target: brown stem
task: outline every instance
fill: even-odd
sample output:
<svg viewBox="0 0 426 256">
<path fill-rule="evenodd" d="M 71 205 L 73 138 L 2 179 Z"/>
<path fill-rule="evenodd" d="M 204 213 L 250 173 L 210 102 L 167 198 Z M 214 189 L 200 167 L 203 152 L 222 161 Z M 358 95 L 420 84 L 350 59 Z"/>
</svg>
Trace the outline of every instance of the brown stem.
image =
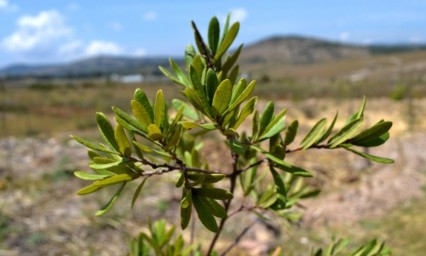
<svg viewBox="0 0 426 256">
<path fill-rule="evenodd" d="M 223 230 L 224 225 L 229 216 L 228 215 L 229 208 L 232 200 L 232 198 L 227 200 L 224 203 L 224 207 L 227 214 L 227 216 L 221 220 L 218 231 L 214 236 L 212 240 L 208 249 L 207 255 L 211 255 L 211 254 L 220 235 Z M 231 175 L 230 176 L 230 193 L 234 193 L 236 182 L 236 180 L 240 172 L 238 168 L 238 155 L 233 152 L 232 153 L 232 159 L 233 171 Z"/>
<path fill-rule="evenodd" d="M 315 145 L 308 148 L 310 149 L 314 148 L 317 149 L 330 149 L 330 145 Z M 284 152 L 288 153 L 291 153 L 303 150 L 303 148 L 301 147 L 293 149 L 288 149 Z"/>
</svg>

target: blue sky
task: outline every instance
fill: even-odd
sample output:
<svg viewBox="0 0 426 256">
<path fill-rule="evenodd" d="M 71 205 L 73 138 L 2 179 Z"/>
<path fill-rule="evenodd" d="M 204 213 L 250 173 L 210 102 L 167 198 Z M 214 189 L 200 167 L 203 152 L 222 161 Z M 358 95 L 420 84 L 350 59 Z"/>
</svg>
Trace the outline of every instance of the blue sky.
<svg viewBox="0 0 426 256">
<path fill-rule="evenodd" d="M 192 43 L 192 32 L 189 20 L 195 20 L 201 31 L 204 31 L 211 17 L 216 15 L 222 21 L 228 12 L 233 12 L 233 19 L 242 22 L 238 42 L 252 43 L 268 36 L 294 34 L 313 36 L 338 41 L 362 44 L 381 43 L 426 43 L 426 0 L 333 0 L 329 1 L 307 0 L 258 1 L 254 0 L 180 1 L 172 0 L 160 1 L 124 0 L 118 1 L 106 0 L 102 1 L 78 0 L 71 1 L 53 0 L 0 0 L 0 67 L 16 63 L 61 63 L 85 57 L 103 54 L 137 56 L 180 56 L 188 43 Z"/>
</svg>

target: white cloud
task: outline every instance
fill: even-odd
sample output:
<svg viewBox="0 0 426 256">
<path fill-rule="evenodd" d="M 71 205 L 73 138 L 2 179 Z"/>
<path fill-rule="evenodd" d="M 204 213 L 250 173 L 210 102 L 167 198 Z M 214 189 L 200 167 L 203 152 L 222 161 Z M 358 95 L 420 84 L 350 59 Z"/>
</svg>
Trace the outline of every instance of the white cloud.
<svg viewBox="0 0 426 256">
<path fill-rule="evenodd" d="M 122 26 L 120 22 L 112 22 L 109 24 L 109 28 L 110 28 L 115 31 L 120 31 L 122 30 Z"/>
<path fill-rule="evenodd" d="M 0 10 L 12 11 L 16 11 L 18 9 L 17 5 L 11 4 L 7 1 L 9 0 L 0 0 Z"/>
<path fill-rule="evenodd" d="M 89 56 L 104 54 L 111 55 L 115 55 L 120 54 L 124 52 L 122 48 L 120 46 L 113 42 L 98 40 L 94 41 L 92 41 L 85 49 L 85 54 Z"/>
<path fill-rule="evenodd" d="M 23 16 L 18 20 L 16 31 L 2 40 L 1 46 L 8 51 L 13 52 L 22 52 L 31 51 L 41 47 L 41 48 L 50 46 L 56 41 L 69 36 L 72 34 L 72 29 L 65 24 L 64 19 L 58 11 L 54 10 L 44 11 L 35 16 Z"/>
<path fill-rule="evenodd" d="M 235 22 L 236 21 L 242 22 L 247 19 L 248 15 L 248 13 L 246 9 L 242 8 L 237 8 L 232 10 L 231 11 L 231 21 Z"/>
<path fill-rule="evenodd" d="M 155 12 L 152 11 L 144 13 L 143 18 L 145 20 L 149 21 L 156 20 L 158 16 L 159 15 Z"/>
</svg>

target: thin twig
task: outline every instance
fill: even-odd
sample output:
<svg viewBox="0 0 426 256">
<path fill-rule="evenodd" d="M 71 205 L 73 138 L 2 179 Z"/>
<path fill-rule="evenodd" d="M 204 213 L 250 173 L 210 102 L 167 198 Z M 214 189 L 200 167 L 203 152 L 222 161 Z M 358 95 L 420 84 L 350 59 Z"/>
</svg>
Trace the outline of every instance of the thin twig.
<svg viewBox="0 0 426 256">
<path fill-rule="evenodd" d="M 331 148 L 330 145 L 314 145 L 308 148 L 309 149 L 329 149 Z M 291 153 L 303 150 L 303 148 L 301 147 L 293 149 L 288 149 L 284 152 L 288 153 Z"/>
<path fill-rule="evenodd" d="M 230 178 L 230 193 L 233 194 L 236 186 L 236 180 L 240 172 L 238 168 L 238 159 L 239 155 L 233 152 L 232 153 L 232 161 L 233 171 L 229 178 Z M 211 254 L 220 235 L 223 230 L 224 225 L 227 219 L 228 219 L 228 215 L 226 217 L 221 219 L 221 221 L 219 225 L 218 231 L 214 236 L 209 246 L 207 255 L 211 255 Z M 228 212 L 232 199 L 233 198 L 229 199 L 224 202 L 224 207 L 227 214 Z"/>
<path fill-rule="evenodd" d="M 267 161 L 266 157 L 265 159 L 262 159 L 242 169 L 240 172 L 244 172 L 249 170 L 250 169 L 259 165 Z"/>
<path fill-rule="evenodd" d="M 238 244 L 244 235 L 257 223 L 257 219 L 255 219 L 247 226 L 244 229 L 235 239 L 232 244 L 231 244 L 222 252 L 221 256 L 223 256 L 230 252 L 234 246 L 235 247 Z"/>
</svg>

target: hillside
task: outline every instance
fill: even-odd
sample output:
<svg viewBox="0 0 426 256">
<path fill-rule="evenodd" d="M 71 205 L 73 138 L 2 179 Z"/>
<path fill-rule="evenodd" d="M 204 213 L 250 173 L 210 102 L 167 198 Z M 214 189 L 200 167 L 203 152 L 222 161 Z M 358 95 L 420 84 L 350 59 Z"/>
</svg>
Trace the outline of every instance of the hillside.
<svg viewBox="0 0 426 256">
<path fill-rule="evenodd" d="M 254 66 L 261 66 L 266 67 L 279 64 L 284 65 L 321 63 L 339 60 L 352 59 L 358 59 L 374 55 L 382 54 L 410 52 L 418 50 L 426 49 L 426 45 L 373 45 L 367 46 L 348 44 L 333 42 L 321 39 L 298 36 L 275 36 L 247 45 L 244 49 L 241 55 L 240 61 L 243 67 L 248 67 L 249 71 Z M 146 75 L 154 75 L 158 74 L 158 66 L 163 65 L 168 66 L 168 59 L 164 57 L 146 57 L 136 58 L 121 56 L 98 56 L 85 59 L 78 60 L 68 63 L 41 65 L 29 65 L 25 64 L 11 65 L 0 70 L 0 76 L 10 76 L 14 77 L 29 76 L 68 77 L 91 76 L 95 76 L 114 73 L 132 73 L 137 72 Z M 183 59 L 175 58 L 178 63 L 183 63 Z"/>
<path fill-rule="evenodd" d="M 139 72 L 150 73 L 157 69 L 158 65 L 167 65 L 168 61 L 168 58 L 162 57 L 150 57 L 136 58 L 116 56 L 98 56 L 66 63 L 53 65 L 25 65 L 27 64 L 12 65 L 0 70 L 0 76 L 53 76 L 57 77 L 70 76 L 95 76 L 101 74 L 118 72 L 123 73 Z"/>
<path fill-rule="evenodd" d="M 369 48 L 365 47 L 347 44 L 343 44 L 317 39 L 295 36 L 288 36 L 286 37 L 273 37 L 260 41 L 245 48 L 241 56 L 240 61 L 247 64 L 254 63 L 259 63 L 294 64 L 304 64 L 347 58 L 353 58 L 367 56 L 370 54 Z"/>
</svg>

